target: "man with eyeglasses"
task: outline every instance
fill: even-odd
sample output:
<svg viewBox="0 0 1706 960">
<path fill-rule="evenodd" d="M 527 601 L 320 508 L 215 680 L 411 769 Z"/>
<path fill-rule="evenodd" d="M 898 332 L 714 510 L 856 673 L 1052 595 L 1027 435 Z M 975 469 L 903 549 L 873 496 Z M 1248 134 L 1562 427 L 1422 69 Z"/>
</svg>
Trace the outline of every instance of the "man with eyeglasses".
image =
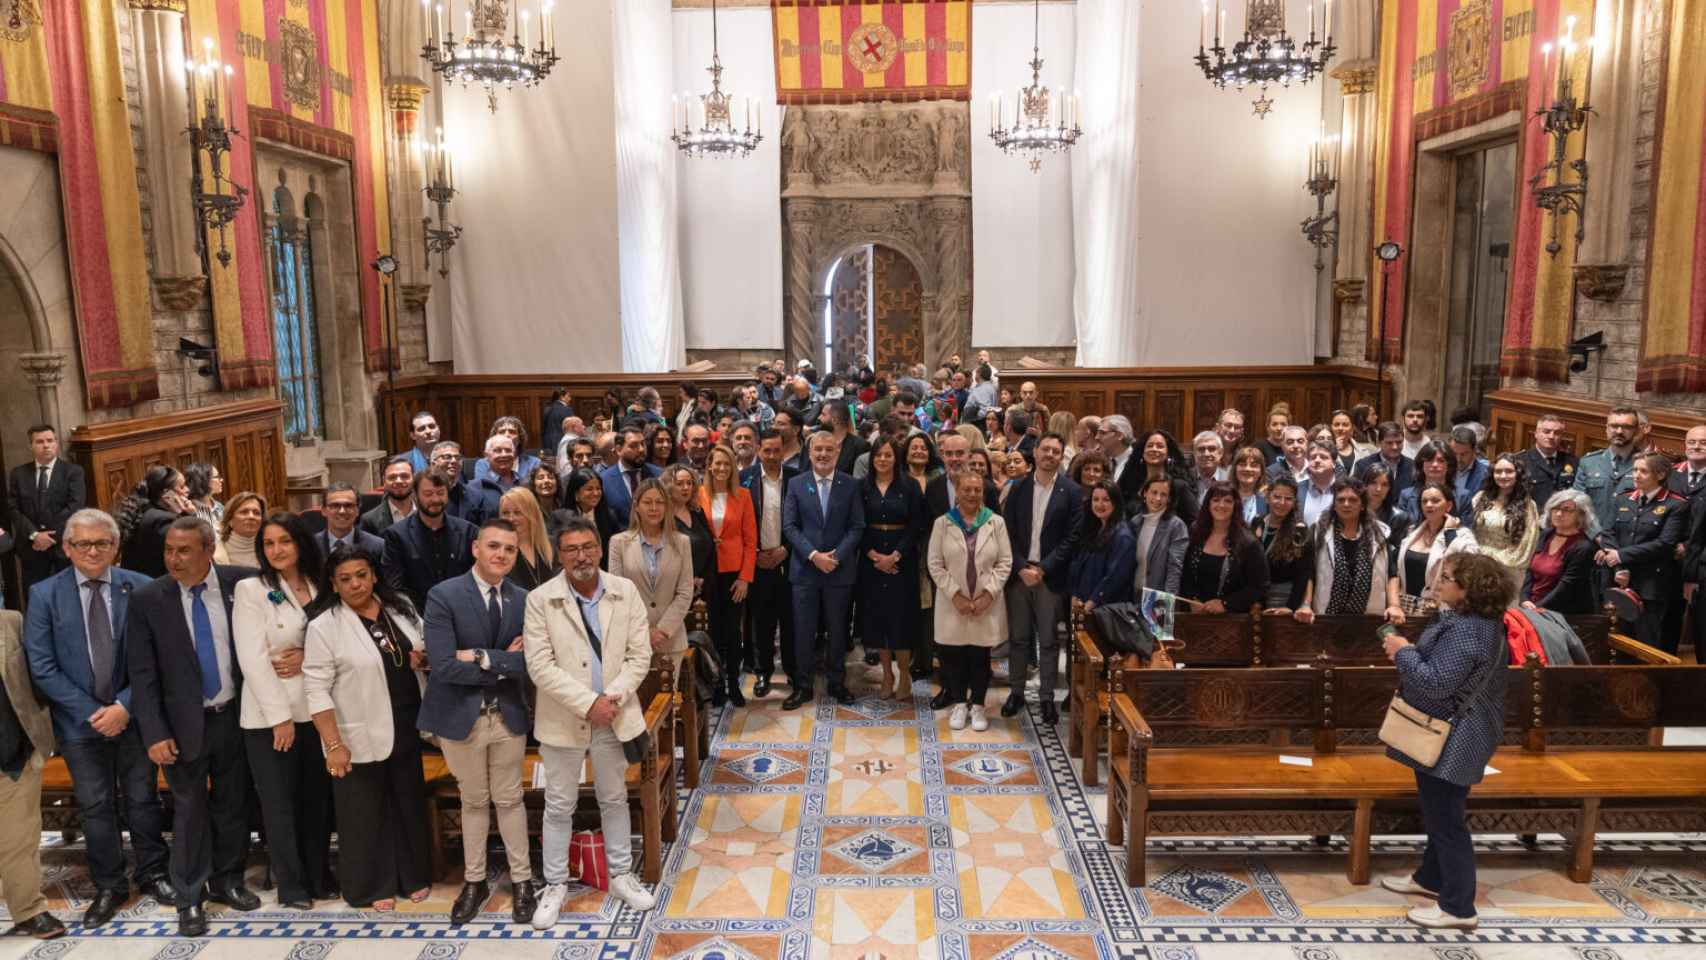
<svg viewBox="0 0 1706 960">
<path fill-rule="evenodd" d="M 477 509 L 478 498 L 470 492 L 463 480 L 463 460 L 460 445 L 454 441 L 442 441 L 434 446 L 431 459 L 431 471 L 441 474 L 448 486 L 444 514 L 458 519 L 467 519 L 469 514 Z"/>
<path fill-rule="evenodd" d="M 1633 467 L 1635 455 L 1640 452 L 1646 437 L 1642 429 L 1639 411 L 1630 406 L 1618 406 L 1608 413 L 1606 423 L 1607 447 L 1587 454 L 1579 460 L 1573 487 L 1586 493 L 1593 504 L 1602 529 L 1610 530 L 1616 519 L 1618 498 L 1634 489 Z"/>
<path fill-rule="evenodd" d="M 341 544 L 347 544 L 366 553 L 376 565 L 382 560 L 385 543 L 378 537 L 361 529 L 357 523 L 360 514 L 358 496 L 352 485 L 343 481 L 334 481 L 328 485 L 322 497 L 322 510 L 326 520 L 326 529 L 320 534 L 321 546 L 326 556 L 330 556 L 332 550 Z"/>
<path fill-rule="evenodd" d="M 68 518 L 64 548 L 72 566 L 31 587 L 23 638 L 32 680 L 48 702 L 54 733 L 72 781 L 85 841 L 87 869 L 96 890 L 81 921 L 87 929 L 105 924 L 130 898 L 119 813 L 121 784 L 125 815 L 135 859 L 131 876 L 140 892 L 169 907 L 174 901 L 168 870 L 168 850 L 163 836 L 165 817 L 156 786 L 158 770 L 144 748 L 137 724 L 132 722 L 126 639 L 128 608 L 132 592 L 150 583 L 149 578 L 113 565 L 119 550 L 119 529 L 113 518 L 102 510 L 82 509 Z"/>
</svg>

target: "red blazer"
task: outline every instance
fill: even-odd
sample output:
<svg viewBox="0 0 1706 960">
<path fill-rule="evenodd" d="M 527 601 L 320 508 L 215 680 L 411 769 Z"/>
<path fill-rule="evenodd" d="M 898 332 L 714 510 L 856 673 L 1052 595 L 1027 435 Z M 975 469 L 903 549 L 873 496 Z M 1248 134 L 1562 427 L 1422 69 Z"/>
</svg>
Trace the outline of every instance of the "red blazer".
<svg viewBox="0 0 1706 960">
<path fill-rule="evenodd" d="M 720 573 L 738 572 L 738 579 L 751 582 L 755 575 L 758 533 L 755 509 L 749 491 L 736 485 L 727 496 L 721 535 L 716 539 L 717 568 Z M 707 524 L 711 524 L 711 499 L 708 487 L 701 486 L 699 492 L 700 507 L 706 518 Z"/>
</svg>

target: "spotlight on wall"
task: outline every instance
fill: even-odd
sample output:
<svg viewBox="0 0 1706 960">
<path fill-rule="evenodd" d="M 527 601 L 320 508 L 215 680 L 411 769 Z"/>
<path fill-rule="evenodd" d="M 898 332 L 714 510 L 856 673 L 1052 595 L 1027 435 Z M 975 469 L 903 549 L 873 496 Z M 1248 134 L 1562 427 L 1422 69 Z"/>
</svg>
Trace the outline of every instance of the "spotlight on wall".
<svg viewBox="0 0 1706 960">
<path fill-rule="evenodd" d="M 1596 354 L 1602 354 L 1606 349 L 1603 332 L 1596 332 L 1574 340 L 1568 345 L 1569 361 L 1568 369 L 1572 374 L 1584 372 L 1587 368 L 1591 357 Z"/>
<path fill-rule="evenodd" d="M 195 341 L 180 337 L 178 343 L 176 354 L 186 361 L 200 361 L 201 363 L 196 372 L 202 377 L 212 377 L 214 373 L 214 362 L 218 353 L 215 347 L 203 345 Z"/>
</svg>

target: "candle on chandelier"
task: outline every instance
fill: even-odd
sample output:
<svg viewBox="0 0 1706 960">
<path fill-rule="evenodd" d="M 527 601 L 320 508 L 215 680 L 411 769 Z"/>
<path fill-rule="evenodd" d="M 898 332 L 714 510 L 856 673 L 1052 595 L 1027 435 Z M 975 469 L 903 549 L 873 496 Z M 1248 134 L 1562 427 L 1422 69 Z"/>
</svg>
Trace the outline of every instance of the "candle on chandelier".
<svg viewBox="0 0 1706 960">
<path fill-rule="evenodd" d="M 1332 0 L 1325 0 L 1325 8 L 1323 22 L 1326 45 L 1331 46 L 1332 28 L 1331 8 L 1332 4 Z"/>
<path fill-rule="evenodd" d="M 531 46 L 530 41 L 530 13 L 522 11 L 519 15 L 521 24 L 521 45 L 525 49 Z"/>
<path fill-rule="evenodd" d="M 1199 20 L 1199 51 L 1203 49 L 1206 43 L 1207 4 L 1206 0 L 1201 5 L 1201 10 Z"/>
<path fill-rule="evenodd" d="M 1222 38 L 1225 34 L 1227 12 L 1222 8 L 1219 13 L 1219 21 L 1217 26 L 1216 39 L 1216 48 L 1222 47 Z"/>
<path fill-rule="evenodd" d="M 432 46 L 432 20 L 430 4 L 430 0 L 421 0 L 422 14 L 423 38 L 423 44 L 427 46 Z"/>
<path fill-rule="evenodd" d="M 228 64 L 223 67 L 224 100 L 230 110 L 235 114 L 235 102 L 231 93 L 231 84 L 234 73 L 233 67 Z"/>
</svg>

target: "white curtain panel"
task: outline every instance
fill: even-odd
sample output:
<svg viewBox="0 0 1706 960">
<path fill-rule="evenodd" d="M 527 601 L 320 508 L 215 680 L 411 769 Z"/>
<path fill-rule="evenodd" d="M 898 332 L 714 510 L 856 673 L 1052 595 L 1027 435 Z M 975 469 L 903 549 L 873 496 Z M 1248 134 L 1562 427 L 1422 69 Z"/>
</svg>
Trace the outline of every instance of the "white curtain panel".
<svg viewBox="0 0 1706 960">
<path fill-rule="evenodd" d="M 1077 0 L 1075 85 L 1081 92 L 1080 112 L 1083 136 L 1071 157 L 1072 222 L 1076 271 L 1072 298 L 1079 367 L 1130 366 L 1140 362 L 1138 149 L 1139 63 L 1139 0 Z"/>
<path fill-rule="evenodd" d="M 779 196 L 781 108 L 777 106 L 770 9 L 762 8 L 718 10 L 718 40 L 724 67 L 723 89 L 737 99 L 737 123 L 744 121 L 745 99 L 750 98 L 764 139 L 748 158 L 694 159 L 679 155 L 676 161 L 681 284 L 685 309 L 686 343 L 693 348 L 780 350 L 783 342 L 782 222 Z M 680 9 L 673 13 L 674 92 L 696 97 L 709 89 L 713 18 L 707 9 Z"/>
<path fill-rule="evenodd" d="M 671 0 L 618 0 L 614 5 L 615 138 L 622 360 L 626 372 L 661 372 L 683 365 L 685 348 L 677 223 L 676 147 L 670 140 L 673 46 L 661 41 L 671 33 Z"/>
<path fill-rule="evenodd" d="M 1074 7 L 1069 4 L 1043 4 L 1040 13 L 1040 31 L 1033 32 L 1033 7 L 1028 4 L 974 4 L 972 27 L 973 63 L 970 125 L 974 267 L 973 286 L 972 346 L 1064 346 L 1074 343 L 1073 286 L 1074 278 L 1072 169 L 1065 155 L 1046 158 L 1039 172 L 1033 173 L 1025 160 L 1001 152 L 989 137 L 991 98 L 998 90 L 1004 95 L 1006 122 L 1010 127 L 1018 90 L 1029 84 L 1033 37 L 1039 35 L 1045 85 L 1069 89 L 1074 81 Z"/>
</svg>

